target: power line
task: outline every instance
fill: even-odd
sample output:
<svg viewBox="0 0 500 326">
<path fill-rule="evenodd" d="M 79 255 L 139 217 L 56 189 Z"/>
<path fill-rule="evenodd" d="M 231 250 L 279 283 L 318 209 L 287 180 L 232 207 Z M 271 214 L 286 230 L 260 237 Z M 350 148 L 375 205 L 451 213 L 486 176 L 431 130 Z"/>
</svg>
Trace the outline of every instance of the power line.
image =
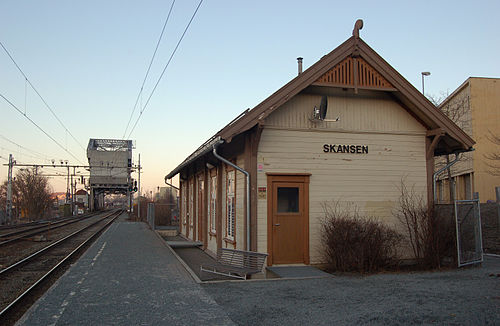
<svg viewBox="0 0 500 326">
<path fill-rule="evenodd" d="M 69 154 L 79 162 L 82 163 L 76 156 L 65 148 L 56 140 L 49 134 L 44 130 L 30 118 L 25 114 L 11 102 L 2 94 L 0 92 L 0 97 L 1 97 L 10 105 L 16 110 L 23 116 L 27 119 L 35 126 L 41 131 L 55 143 L 66 152 Z"/>
<path fill-rule="evenodd" d="M 154 51 L 150 61 L 148 67 L 138 94 L 132 111 L 129 118 L 127 125 L 123 134 L 122 139 L 125 139 L 125 135 L 126 135 L 132 119 L 135 112 L 140 99 L 143 92 L 145 83 L 148 77 L 153 63 L 160 44 L 173 9 L 176 0 L 173 0 L 164 23 Z M 116 152 L 113 159 L 114 162 L 116 156 Z"/>
<path fill-rule="evenodd" d="M 7 54 L 16 67 L 23 76 L 25 80 L 35 92 L 55 118 L 59 123 L 65 130 L 73 139 L 84 151 L 86 150 L 78 141 L 59 118 L 53 110 L 48 104 L 35 87 L 31 82 L 23 71 L 19 66 L 10 53 L 6 48 L 2 42 L 0 41 L 1 46 Z"/>
<path fill-rule="evenodd" d="M 0 150 L 8 152 L 12 154 L 13 153 L 19 154 L 20 155 L 29 157 L 33 159 L 41 159 L 48 162 L 50 161 L 49 159 L 41 157 L 42 156 L 37 156 L 19 151 L 18 150 L 14 150 L 10 148 L 5 148 L 7 147 L 0 146 Z"/>
<path fill-rule="evenodd" d="M 153 89 L 150 94 L 145 104 L 141 110 L 139 115 L 134 124 L 127 138 L 130 138 L 131 135 L 138 123 L 140 119 L 156 89 L 163 76 L 171 61 L 177 50 L 185 35 L 193 20 L 201 5 L 203 1 L 204 0 L 200 0 L 199 4 L 198 5 L 184 31 L 166 64 Z"/>
<path fill-rule="evenodd" d="M 49 160 L 47 156 L 44 154 L 31 149 L 25 147 L 19 144 L 4 136 L 0 134 L 0 138 L 2 138 L 8 142 L 9 142 L 14 145 L 19 147 L 38 156 L 38 158 L 43 158 L 41 159 Z M 19 152 L 17 153 L 24 154 L 20 152 Z M 33 155 L 32 157 L 34 157 Z"/>
<path fill-rule="evenodd" d="M 153 62 L 160 44 L 162 38 L 168 22 L 174 5 L 175 4 L 175 0 L 174 0 L 171 5 L 167 16 L 165 21 L 160 35 L 158 40 L 153 54 L 148 67 L 141 86 L 140 90 L 138 94 L 131 114 L 122 138 L 123 140 L 125 136 L 130 125 L 130 123 L 137 107 L 138 102 L 141 95 L 143 91 L 144 86 L 150 71 Z"/>
</svg>

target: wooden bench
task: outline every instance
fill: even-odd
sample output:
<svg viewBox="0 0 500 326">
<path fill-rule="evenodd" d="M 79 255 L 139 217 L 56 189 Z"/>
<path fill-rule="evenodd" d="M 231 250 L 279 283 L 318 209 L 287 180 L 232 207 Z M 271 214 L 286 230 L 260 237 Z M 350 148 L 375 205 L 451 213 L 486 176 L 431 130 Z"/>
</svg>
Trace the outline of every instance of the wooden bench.
<svg viewBox="0 0 500 326">
<path fill-rule="evenodd" d="M 220 248 L 217 252 L 216 264 L 210 265 L 204 265 L 200 266 L 200 273 L 205 272 L 241 279 L 247 279 L 248 275 L 254 274 L 262 272 L 263 267 L 267 254 L 255 252 L 224 248 Z"/>
</svg>

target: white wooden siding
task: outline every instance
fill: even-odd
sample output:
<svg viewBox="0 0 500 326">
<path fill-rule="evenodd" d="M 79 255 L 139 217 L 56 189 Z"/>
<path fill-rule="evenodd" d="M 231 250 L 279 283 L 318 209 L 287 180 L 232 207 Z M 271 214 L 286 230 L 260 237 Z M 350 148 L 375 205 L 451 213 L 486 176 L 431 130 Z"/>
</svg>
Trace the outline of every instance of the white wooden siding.
<svg viewBox="0 0 500 326">
<path fill-rule="evenodd" d="M 403 177 L 408 185 L 414 185 L 417 191 L 425 195 L 426 187 L 425 135 L 425 129 L 401 107 L 384 97 L 363 98 L 329 97 L 328 118 L 333 118 L 337 109 L 342 123 L 318 123 L 316 127 L 311 127 L 311 122 L 307 119 L 295 119 L 291 117 L 307 116 L 315 105 L 319 106 L 320 96 L 308 95 L 300 95 L 290 101 L 266 119 L 258 150 L 258 164 L 263 164 L 263 171 L 258 173 L 257 187 L 267 187 L 266 172 L 279 173 L 310 173 L 309 219 L 310 227 L 310 255 L 311 263 L 320 263 L 320 231 L 323 214 L 322 203 L 334 200 L 352 202 L 365 214 L 377 217 L 391 225 L 396 226 L 392 213 L 399 196 L 399 186 Z M 258 200 L 257 249 L 262 252 L 267 252 L 267 200 Z M 323 144 L 358 145 L 368 146 L 369 154 L 323 153 Z"/>
<path fill-rule="evenodd" d="M 407 133 L 422 132 L 423 128 L 421 124 L 410 116 L 403 108 L 389 98 L 389 96 L 381 92 L 369 92 L 364 95 L 338 97 L 328 96 L 328 109 L 326 119 L 331 119 L 340 118 L 339 122 L 312 122 L 310 120 L 314 106 L 320 107 L 321 96 L 308 94 L 296 96 L 286 103 L 279 109 L 272 113 L 265 121 L 266 126 L 273 126 L 283 128 L 294 128 L 322 130 L 328 131 L 361 132 L 376 132 Z"/>
</svg>

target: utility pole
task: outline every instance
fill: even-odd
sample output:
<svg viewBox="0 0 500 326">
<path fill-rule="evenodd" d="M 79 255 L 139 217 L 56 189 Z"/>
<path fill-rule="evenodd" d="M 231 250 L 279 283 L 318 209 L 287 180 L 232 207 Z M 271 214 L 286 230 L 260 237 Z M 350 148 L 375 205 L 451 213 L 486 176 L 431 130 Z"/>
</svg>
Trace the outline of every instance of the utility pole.
<svg viewBox="0 0 500 326">
<path fill-rule="evenodd" d="M 75 174 L 75 169 L 73 166 L 73 174 L 71 174 L 71 206 L 71 214 L 73 217 L 74 213 L 74 190 L 73 177 Z"/>
<path fill-rule="evenodd" d="M 138 206 L 137 204 L 138 211 L 138 220 L 140 220 L 141 216 L 140 202 L 141 200 L 141 167 L 140 158 L 140 154 L 139 152 L 138 163 Z"/>
<path fill-rule="evenodd" d="M 66 200 L 66 204 L 70 203 L 69 202 L 70 190 L 70 169 L 68 165 L 67 168 L 67 185 Z"/>
<path fill-rule="evenodd" d="M 12 219 L 12 174 L 13 166 L 14 162 L 12 154 L 9 154 L 8 176 L 6 205 L 7 223 L 11 225 Z"/>
</svg>

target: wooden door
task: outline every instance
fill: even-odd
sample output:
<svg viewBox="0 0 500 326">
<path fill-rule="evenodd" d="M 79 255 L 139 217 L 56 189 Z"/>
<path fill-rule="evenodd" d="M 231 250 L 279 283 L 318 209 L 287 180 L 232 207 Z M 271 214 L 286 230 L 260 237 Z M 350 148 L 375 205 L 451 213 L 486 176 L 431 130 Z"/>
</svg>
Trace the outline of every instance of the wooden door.
<svg viewBox="0 0 500 326">
<path fill-rule="evenodd" d="M 270 192 L 268 196 L 268 206 L 270 204 L 268 218 L 270 233 L 270 248 L 271 256 L 270 263 L 275 264 L 280 264 L 309 263 L 309 253 L 308 244 L 309 240 L 308 221 L 308 177 L 302 176 L 271 176 L 268 185 Z"/>
</svg>

